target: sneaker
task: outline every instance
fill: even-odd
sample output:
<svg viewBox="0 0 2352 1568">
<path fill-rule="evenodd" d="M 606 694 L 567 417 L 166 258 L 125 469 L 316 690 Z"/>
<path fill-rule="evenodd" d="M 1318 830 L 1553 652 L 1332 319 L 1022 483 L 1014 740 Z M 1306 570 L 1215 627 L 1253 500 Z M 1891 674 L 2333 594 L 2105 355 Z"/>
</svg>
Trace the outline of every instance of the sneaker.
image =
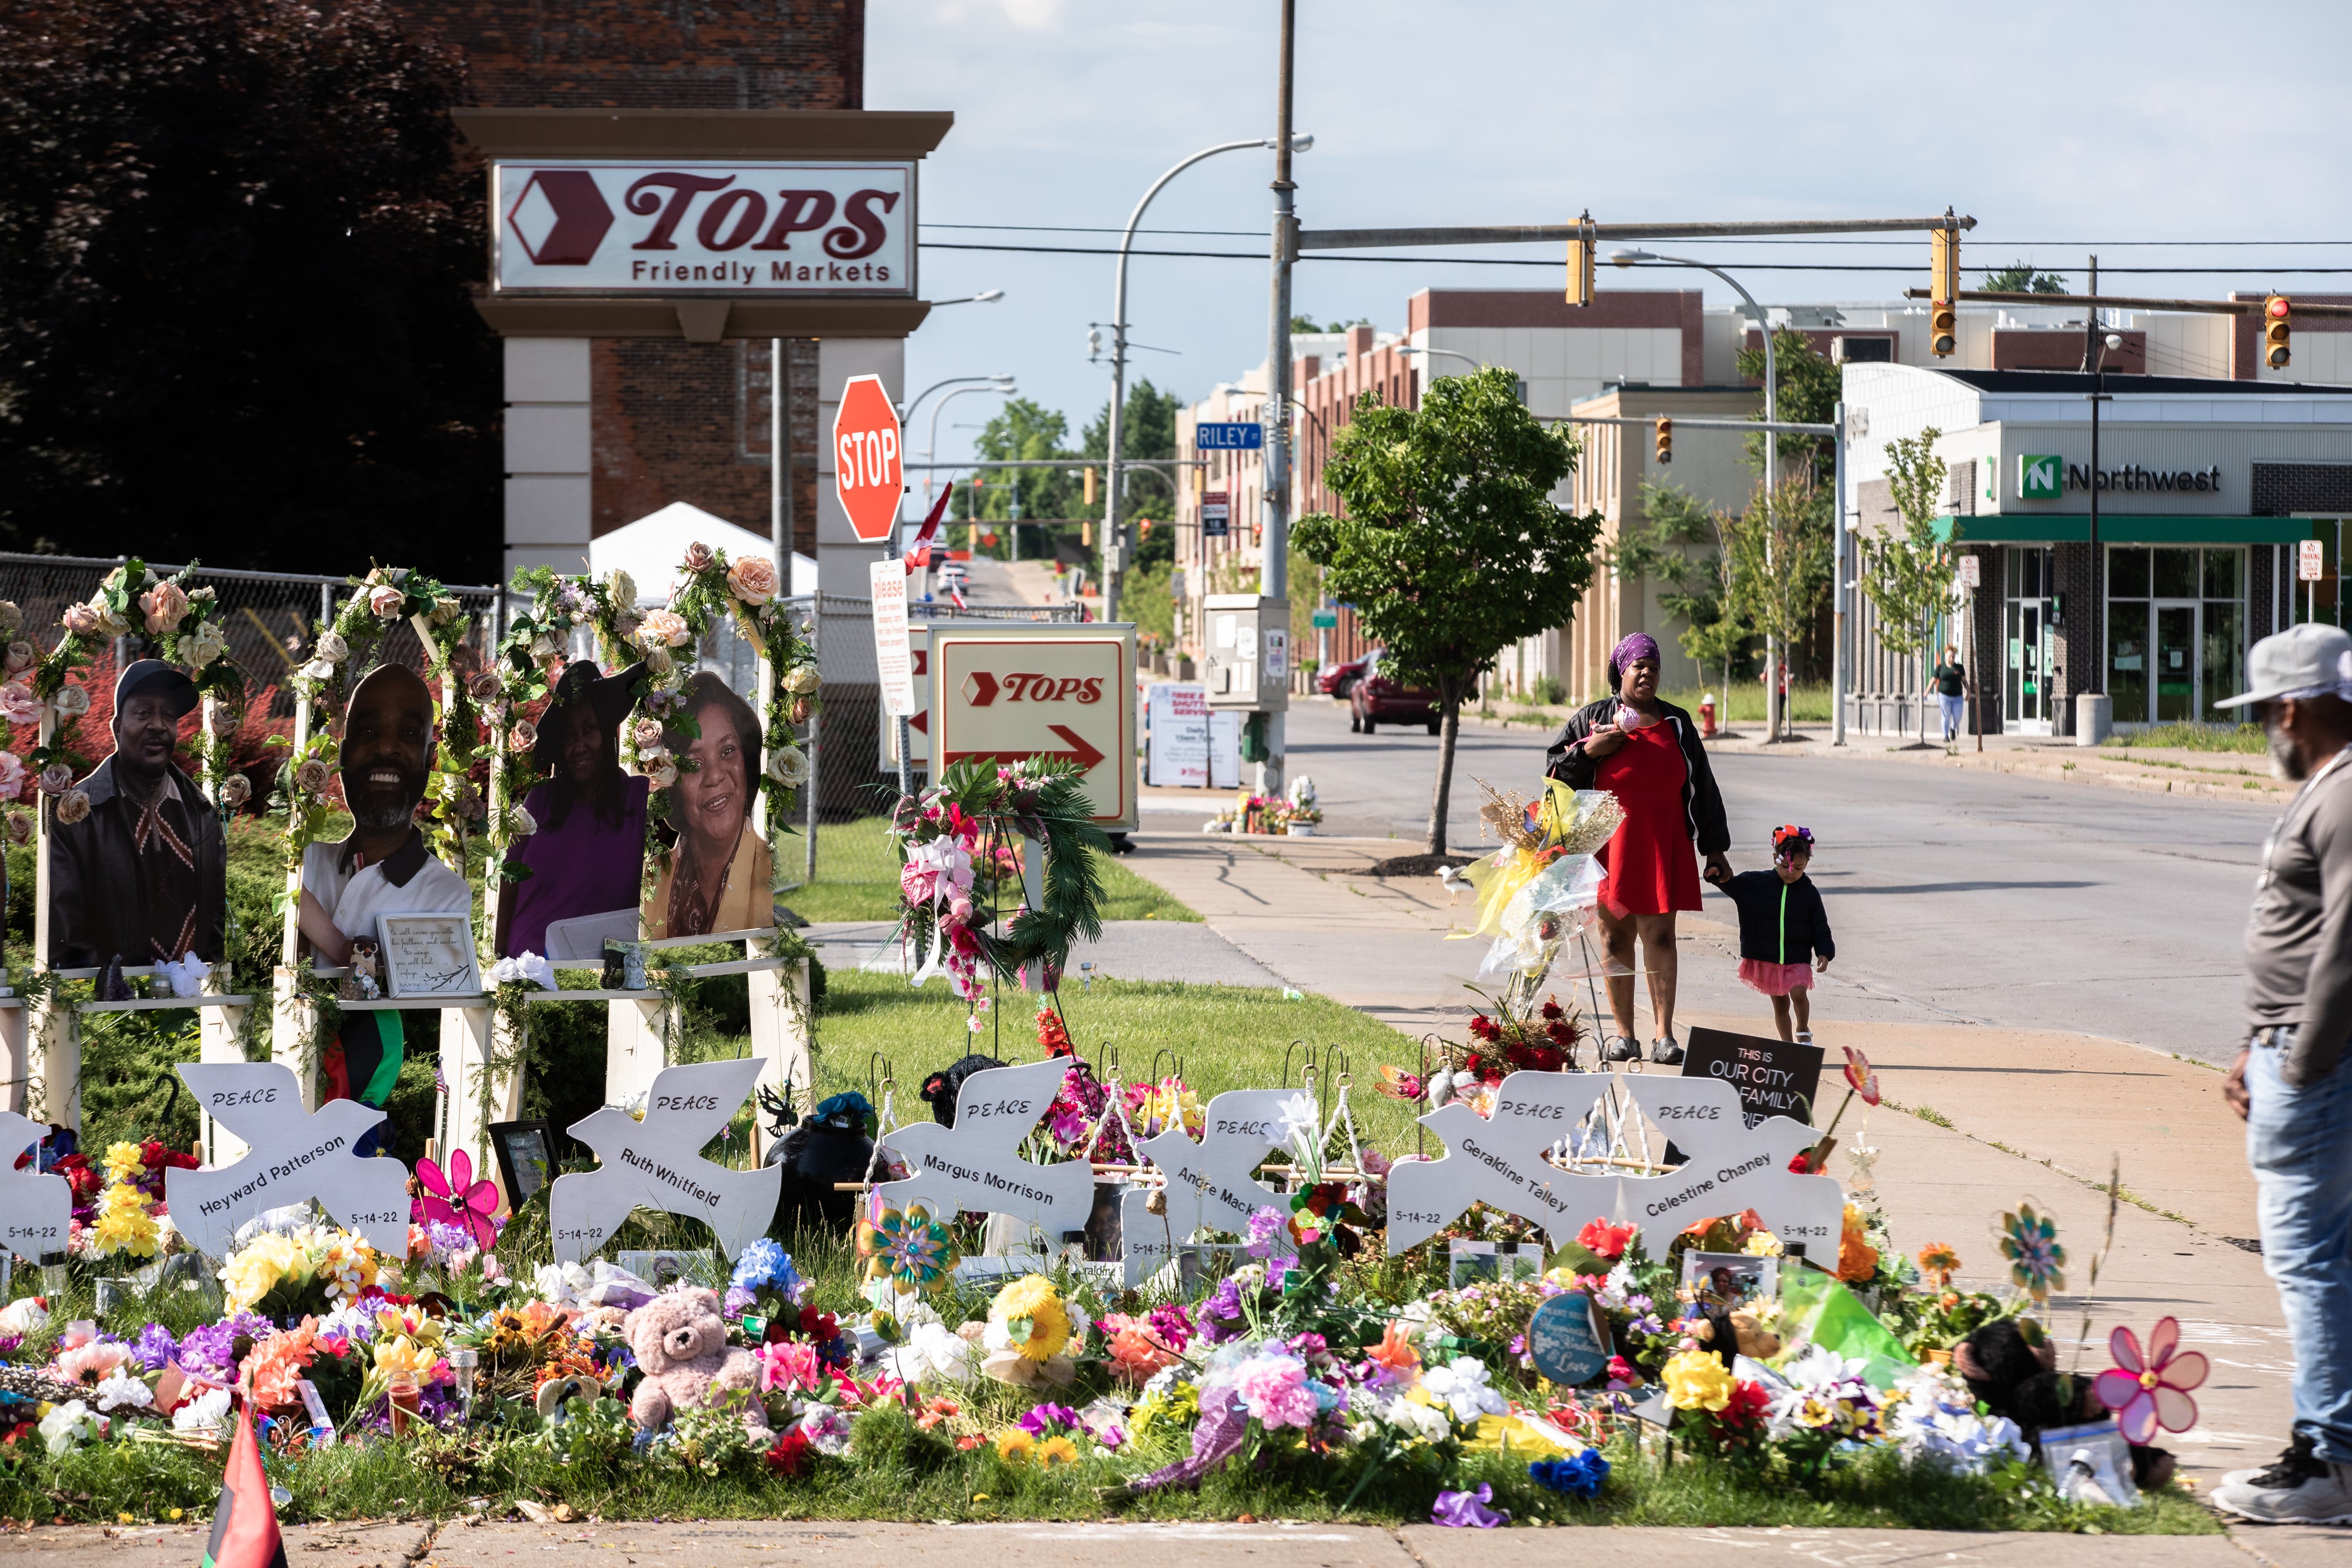
<svg viewBox="0 0 2352 1568">
<path fill-rule="evenodd" d="M 1794 1043 L 1805 1045 L 1811 1045 L 1814 1042 L 1811 1033 L 1807 1030 L 1799 1030 L 1794 1032 Z"/>
<path fill-rule="evenodd" d="M 2228 1472 L 2221 1477 L 2216 1487 L 2242 1487 L 2274 1470 L 2289 1473 L 2300 1473 L 2300 1468 L 2316 1462 L 2313 1440 L 2308 1435 L 2297 1433 L 2271 1465 L 2248 1468 Z"/>
<path fill-rule="evenodd" d="M 1637 1061 L 1641 1053 L 1638 1042 L 1632 1038 L 1620 1035 L 1610 1038 L 1606 1051 L 1606 1061 L 1612 1062 Z"/>
<path fill-rule="evenodd" d="M 2224 1485 L 2210 1495 L 2213 1506 L 2253 1522 L 2312 1525 L 2352 1523 L 2352 1465 L 2327 1461 L 2306 1450 L 2291 1447 L 2274 1465 L 2242 1482 Z"/>
<path fill-rule="evenodd" d="M 1651 1062 L 1666 1065 L 1677 1065 L 1683 1062 L 1685 1056 L 1684 1049 L 1670 1036 L 1651 1041 L 1649 1054 Z"/>
</svg>

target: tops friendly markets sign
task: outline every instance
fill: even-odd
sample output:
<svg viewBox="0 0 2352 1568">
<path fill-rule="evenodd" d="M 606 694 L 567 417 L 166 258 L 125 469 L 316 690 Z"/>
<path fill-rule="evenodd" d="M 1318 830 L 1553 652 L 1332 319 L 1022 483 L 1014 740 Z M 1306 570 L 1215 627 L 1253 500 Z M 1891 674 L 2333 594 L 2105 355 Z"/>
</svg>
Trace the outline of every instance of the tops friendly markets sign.
<svg viewBox="0 0 2352 1568">
<path fill-rule="evenodd" d="M 836 163 L 686 160 L 656 162 L 602 160 L 507 160 L 492 163 L 495 287 L 501 292 L 541 293 L 913 296 L 916 174 L 913 162 Z"/>
</svg>

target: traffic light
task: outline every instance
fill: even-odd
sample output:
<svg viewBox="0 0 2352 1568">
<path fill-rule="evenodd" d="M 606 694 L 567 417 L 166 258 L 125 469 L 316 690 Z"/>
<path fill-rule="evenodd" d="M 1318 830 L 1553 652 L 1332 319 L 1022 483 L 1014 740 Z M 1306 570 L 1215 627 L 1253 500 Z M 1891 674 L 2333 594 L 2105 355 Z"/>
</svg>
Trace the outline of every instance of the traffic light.
<svg viewBox="0 0 2352 1568">
<path fill-rule="evenodd" d="M 1957 320 L 1956 303 L 1959 290 L 1959 232 L 1956 226 L 1931 230 L 1930 348 L 1935 357 L 1950 357 L 1957 349 Z"/>
<path fill-rule="evenodd" d="M 1673 421 L 1670 417 L 1660 416 L 1655 421 L 1655 444 L 1654 460 L 1659 465 L 1670 465 L 1672 461 Z"/>
<path fill-rule="evenodd" d="M 1083 498 L 1085 505 L 1090 507 L 1097 504 L 1097 472 L 1092 466 L 1083 470 Z"/>
<path fill-rule="evenodd" d="M 1567 304 L 1588 307 L 1594 302 L 1597 238 L 1588 209 L 1579 220 L 1579 234 L 1567 242 L 1567 274 L 1565 298 Z"/>
<path fill-rule="evenodd" d="M 2265 362 L 2270 369 L 2284 369 L 2290 363 L 2291 301 L 2287 296 L 2270 295 L 2264 304 L 2264 334 Z"/>
</svg>

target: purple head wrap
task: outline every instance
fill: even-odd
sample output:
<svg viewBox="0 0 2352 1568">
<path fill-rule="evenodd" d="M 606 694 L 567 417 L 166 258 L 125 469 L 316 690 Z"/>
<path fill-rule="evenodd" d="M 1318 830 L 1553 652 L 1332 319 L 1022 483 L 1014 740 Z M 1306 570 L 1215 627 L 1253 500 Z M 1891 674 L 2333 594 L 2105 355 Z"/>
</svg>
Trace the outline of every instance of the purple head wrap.
<svg viewBox="0 0 2352 1568">
<path fill-rule="evenodd" d="M 1661 656 L 1658 643 L 1648 633 L 1637 632 L 1627 634 L 1613 649 L 1609 663 L 1610 682 L 1612 693 L 1621 685 L 1622 669 L 1629 664 L 1643 659 L 1659 660 Z"/>
</svg>

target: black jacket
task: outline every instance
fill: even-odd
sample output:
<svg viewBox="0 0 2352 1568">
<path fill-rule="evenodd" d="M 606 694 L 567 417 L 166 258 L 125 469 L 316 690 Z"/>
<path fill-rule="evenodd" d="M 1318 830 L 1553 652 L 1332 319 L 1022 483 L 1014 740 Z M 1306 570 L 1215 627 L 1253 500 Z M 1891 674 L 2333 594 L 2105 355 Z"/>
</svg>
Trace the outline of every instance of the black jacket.
<svg viewBox="0 0 2352 1568">
<path fill-rule="evenodd" d="M 92 808 L 83 821 L 52 827 L 49 961 L 60 967 L 100 967 L 118 954 L 131 966 L 152 962 L 137 856 L 130 836 L 138 813 L 120 793 L 115 778 L 116 759 L 110 756 L 79 784 Z M 194 857 L 194 954 L 211 963 L 225 958 L 226 847 L 220 819 L 194 780 L 174 764 L 167 764 L 180 803 L 165 807 L 165 818 L 190 846 Z"/>
<path fill-rule="evenodd" d="M 1701 855 L 1723 853 L 1731 845 L 1724 803 L 1690 715 L 1663 699 L 1658 704 L 1662 722 L 1672 725 L 1687 765 L 1684 798 L 1687 828 Z M 1596 701 L 1572 714 L 1547 751 L 1547 775 L 1579 789 L 1594 788 L 1598 763 L 1580 744 L 1595 728 L 1611 722 L 1620 702 L 1613 695 Z"/>
<path fill-rule="evenodd" d="M 1818 887 L 1808 876 L 1785 884 L 1774 871 L 1754 871 L 1737 874 L 1717 886 L 1739 910 L 1740 957 L 1778 964 L 1811 964 L 1815 955 L 1834 959 L 1834 944 Z"/>
</svg>

